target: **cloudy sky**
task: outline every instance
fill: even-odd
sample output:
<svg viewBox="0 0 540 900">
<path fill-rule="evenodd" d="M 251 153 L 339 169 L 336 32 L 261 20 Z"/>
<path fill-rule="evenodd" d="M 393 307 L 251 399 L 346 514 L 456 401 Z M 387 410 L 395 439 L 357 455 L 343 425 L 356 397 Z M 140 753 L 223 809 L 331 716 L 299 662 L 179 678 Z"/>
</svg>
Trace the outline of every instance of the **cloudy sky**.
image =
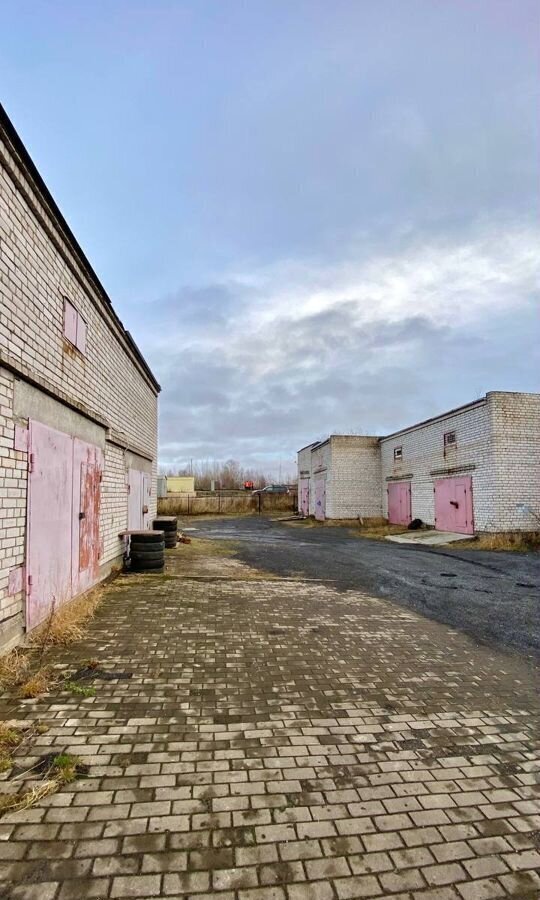
<svg viewBox="0 0 540 900">
<path fill-rule="evenodd" d="M 164 465 L 232 457 L 273 471 L 292 466 L 297 448 L 331 432 L 384 433 L 470 400 L 492 389 L 538 390 L 540 366 L 538 309 L 539 255 L 540 66 L 539 7 L 536 0 L 131 0 L 83 3 L 32 0 L 3 0 L 0 57 L 1 100 L 114 302 L 162 384 L 160 455 Z"/>
</svg>

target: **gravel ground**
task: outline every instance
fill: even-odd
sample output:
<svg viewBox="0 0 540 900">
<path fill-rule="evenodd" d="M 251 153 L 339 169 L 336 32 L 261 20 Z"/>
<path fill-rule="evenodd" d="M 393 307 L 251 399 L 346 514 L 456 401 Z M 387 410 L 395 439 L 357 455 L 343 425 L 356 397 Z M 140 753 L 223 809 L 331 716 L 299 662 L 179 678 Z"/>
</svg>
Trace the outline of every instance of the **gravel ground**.
<svg viewBox="0 0 540 900">
<path fill-rule="evenodd" d="M 343 527 L 307 527 L 301 523 L 286 523 L 266 518 L 244 517 L 185 521 L 185 526 L 197 529 L 196 534 L 206 537 L 225 538 L 238 542 L 237 555 L 243 561 L 279 575 L 301 575 L 328 583 L 338 590 L 365 590 L 377 597 L 386 598 L 435 620 L 458 628 L 479 642 L 495 645 L 519 652 L 522 656 L 540 659 L 540 554 L 526 554 L 417 547 L 359 538 Z"/>
</svg>

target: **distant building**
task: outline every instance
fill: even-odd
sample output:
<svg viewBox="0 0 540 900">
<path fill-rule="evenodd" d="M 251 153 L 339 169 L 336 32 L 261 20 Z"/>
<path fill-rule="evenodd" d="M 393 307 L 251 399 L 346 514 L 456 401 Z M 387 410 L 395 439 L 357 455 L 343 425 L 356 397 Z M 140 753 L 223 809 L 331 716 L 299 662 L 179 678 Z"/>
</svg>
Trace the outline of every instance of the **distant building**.
<svg viewBox="0 0 540 900">
<path fill-rule="evenodd" d="M 167 476 L 166 482 L 167 486 L 167 493 L 180 493 L 191 494 L 195 493 L 195 480 L 193 476 Z"/>
<path fill-rule="evenodd" d="M 407 525 L 416 517 L 435 529 L 468 534 L 516 530 L 531 531 L 540 529 L 540 394 L 509 392 L 489 392 L 485 397 L 384 437 L 343 435 L 333 435 L 326 440 L 309 445 L 298 452 L 299 509 L 319 519 L 386 518 L 390 523 Z"/>
</svg>

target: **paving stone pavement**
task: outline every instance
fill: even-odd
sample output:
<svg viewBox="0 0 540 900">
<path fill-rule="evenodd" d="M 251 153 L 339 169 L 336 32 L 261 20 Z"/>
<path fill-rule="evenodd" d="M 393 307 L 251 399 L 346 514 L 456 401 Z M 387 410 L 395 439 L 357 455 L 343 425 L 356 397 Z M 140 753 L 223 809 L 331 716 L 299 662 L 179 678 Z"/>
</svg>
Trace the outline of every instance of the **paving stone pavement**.
<svg viewBox="0 0 540 900">
<path fill-rule="evenodd" d="M 123 576 L 110 587 L 85 639 L 56 655 L 57 666 L 67 673 L 94 657 L 110 673 L 132 673 L 128 679 L 95 680 L 96 696 L 83 698 L 58 689 L 33 702 L 3 698 L 0 718 L 39 719 L 51 727 L 17 763 L 20 769 L 33 764 L 41 754 L 64 751 L 78 754 L 89 766 L 89 774 L 27 810 L 6 815 L 0 822 L 0 897 L 12 900 L 83 900 L 87 898 L 180 898 L 234 900 L 328 900 L 391 897 L 395 900 L 487 900 L 499 897 L 540 898 L 539 707 L 535 672 L 520 660 L 476 645 L 458 632 L 360 592 L 337 592 L 319 583 L 263 577 L 228 557 L 191 557 L 183 547 L 169 553 L 168 576 Z"/>
</svg>

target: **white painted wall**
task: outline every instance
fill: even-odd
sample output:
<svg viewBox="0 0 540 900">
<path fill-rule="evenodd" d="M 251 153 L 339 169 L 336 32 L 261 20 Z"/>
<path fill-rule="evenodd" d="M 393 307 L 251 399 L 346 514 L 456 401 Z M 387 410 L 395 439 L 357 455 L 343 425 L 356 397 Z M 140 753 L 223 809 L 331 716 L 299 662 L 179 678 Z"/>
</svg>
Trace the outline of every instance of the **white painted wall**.
<svg viewBox="0 0 540 900">
<path fill-rule="evenodd" d="M 60 226 L 56 213 L 9 137 L 0 125 L 0 375 L 0 648 L 19 639 L 22 633 L 23 591 L 13 591 L 13 572 L 24 563 L 28 453 L 14 450 L 15 425 L 26 426 L 30 417 L 70 433 L 86 432 L 104 450 L 105 468 L 102 488 L 101 537 L 104 549 L 102 564 L 104 572 L 123 550 L 117 533 L 127 526 L 127 462 L 153 475 L 151 515 L 156 512 L 157 446 L 157 389 L 104 295 Z M 88 326 L 86 353 L 81 355 L 64 337 L 64 297 L 74 305 Z"/>
</svg>

